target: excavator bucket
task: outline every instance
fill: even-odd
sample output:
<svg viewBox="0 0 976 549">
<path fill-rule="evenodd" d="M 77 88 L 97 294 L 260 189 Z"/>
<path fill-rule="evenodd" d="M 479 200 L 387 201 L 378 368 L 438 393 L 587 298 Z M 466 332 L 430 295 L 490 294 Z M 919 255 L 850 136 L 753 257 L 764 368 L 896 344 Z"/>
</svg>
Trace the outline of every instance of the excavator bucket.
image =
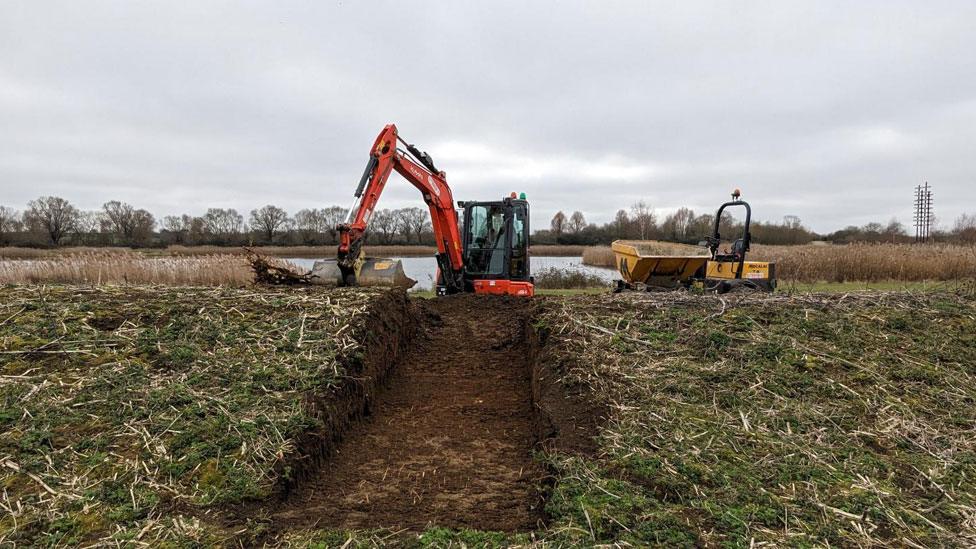
<svg viewBox="0 0 976 549">
<path fill-rule="evenodd" d="M 387 258 L 365 258 L 359 270 L 355 284 L 359 286 L 377 286 L 411 288 L 418 282 L 410 278 L 405 273 L 401 261 Z M 340 286 L 344 285 L 341 271 L 335 259 L 315 261 L 310 275 L 312 284 L 332 286 Z"/>
</svg>

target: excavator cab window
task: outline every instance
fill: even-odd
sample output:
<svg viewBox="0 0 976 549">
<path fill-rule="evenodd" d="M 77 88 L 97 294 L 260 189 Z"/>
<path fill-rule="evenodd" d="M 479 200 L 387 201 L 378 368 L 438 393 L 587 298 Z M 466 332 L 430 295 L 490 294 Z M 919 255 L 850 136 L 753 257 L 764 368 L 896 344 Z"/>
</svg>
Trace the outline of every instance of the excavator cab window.
<svg viewBox="0 0 976 549">
<path fill-rule="evenodd" d="M 500 276 L 504 274 L 505 260 L 507 244 L 506 217 L 504 209 L 501 205 L 484 204 L 470 205 L 465 226 L 467 246 L 465 261 L 467 272 L 472 274 Z"/>
<path fill-rule="evenodd" d="M 527 280 L 529 271 L 528 248 L 528 214 L 526 204 L 522 203 L 513 203 L 511 251 L 510 262 L 510 278 L 514 280 Z"/>
<path fill-rule="evenodd" d="M 465 203 L 464 226 L 464 251 L 465 273 L 471 279 L 496 279 L 529 280 L 528 240 L 529 228 L 528 207 L 525 201 L 506 200 L 498 202 Z"/>
</svg>

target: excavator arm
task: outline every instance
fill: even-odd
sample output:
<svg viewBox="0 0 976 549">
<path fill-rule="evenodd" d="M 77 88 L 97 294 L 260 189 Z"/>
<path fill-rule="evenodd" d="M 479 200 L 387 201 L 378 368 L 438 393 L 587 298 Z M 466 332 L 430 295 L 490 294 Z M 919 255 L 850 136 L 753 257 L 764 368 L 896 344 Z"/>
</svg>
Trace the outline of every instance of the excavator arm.
<svg viewBox="0 0 976 549">
<path fill-rule="evenodd" d="M 355 193 L 356 201 L 350 210 L 346 221 L 337 227 L 340 240 L 336 261 L 342 274 L 343 283 L 350 285 L 355 284 L 364 260 L 362 248 L 368 225 L 391 172 L 395 170 L 419 190 L 430 211 L 432 226 L 437 245 L 437 255 L 440 283 L 447 287 L 450 293 L 460 292 L 463 288 L 463 264 L 462 243 L 457 214 L 451 190 L 447 183 L 444 172 L 437 170 L 429 156 L 401 139 L 398 135 L 396 126 L 390 123 L 380 133 L 370 151 L 370 157 Z M 406 151 L 397 147 L 398 142 L 404 144 Z"/>
</svg>

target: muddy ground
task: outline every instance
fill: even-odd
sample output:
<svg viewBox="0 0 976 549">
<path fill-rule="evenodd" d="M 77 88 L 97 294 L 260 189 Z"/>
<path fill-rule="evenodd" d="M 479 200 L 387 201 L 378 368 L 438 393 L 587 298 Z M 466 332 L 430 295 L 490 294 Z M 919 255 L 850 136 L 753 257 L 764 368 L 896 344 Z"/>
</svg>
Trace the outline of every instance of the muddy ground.
<svg viewBox="0 0 976 549">
<path fill-rule="evenodd" d="M 351 427 L 334 452 L 307 480 L 296 486 L 272 519 L 278 528 L 385 528 L 419 530 L 431 525 L 501 531 L 534 530 L 543 523 L 543 488 L 547 470 L 532 455 L 548 432 L 533 400 L 532 338 L 526 336 L 531 305 L 527 300 L 461 296 L 415 302 L 422 328 L 396 363 L 361 421 Z"/>
</svg>

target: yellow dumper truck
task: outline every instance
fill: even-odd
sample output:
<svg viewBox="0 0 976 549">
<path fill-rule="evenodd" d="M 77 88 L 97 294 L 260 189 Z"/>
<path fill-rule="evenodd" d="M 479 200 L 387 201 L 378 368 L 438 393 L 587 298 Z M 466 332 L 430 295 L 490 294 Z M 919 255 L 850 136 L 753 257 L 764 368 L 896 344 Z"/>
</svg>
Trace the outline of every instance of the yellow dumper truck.
<svg viewBox="0 0 976 549">
<path fill-rule="evenodd" d="M 641 241 L 618 240 L 612 243 L 616 266 L 623 279 L 616 281 L 616 291 L 694 288 L 723 293 L 738 289 L 751 289 L 771 292 L 776 288 L 775 264 L 770 262 L 746 261 L 746 255 L 750 248 L 751 208 L 747 202 L 740 200 L 740 192 L 737 188 L 732 194 L 733 200 L 721 205 L 716 214 L 712 233 L 702 244 L 706 249 L 700 251 L 690 246 L 676 254 L 660 255 L 660 243 Z M 742 236 L 731 242 L 731 246 L 721 252 L 720 221 L 725 210 L 731 207 L 743 207 L 746 213 Z"/>
</svg>

